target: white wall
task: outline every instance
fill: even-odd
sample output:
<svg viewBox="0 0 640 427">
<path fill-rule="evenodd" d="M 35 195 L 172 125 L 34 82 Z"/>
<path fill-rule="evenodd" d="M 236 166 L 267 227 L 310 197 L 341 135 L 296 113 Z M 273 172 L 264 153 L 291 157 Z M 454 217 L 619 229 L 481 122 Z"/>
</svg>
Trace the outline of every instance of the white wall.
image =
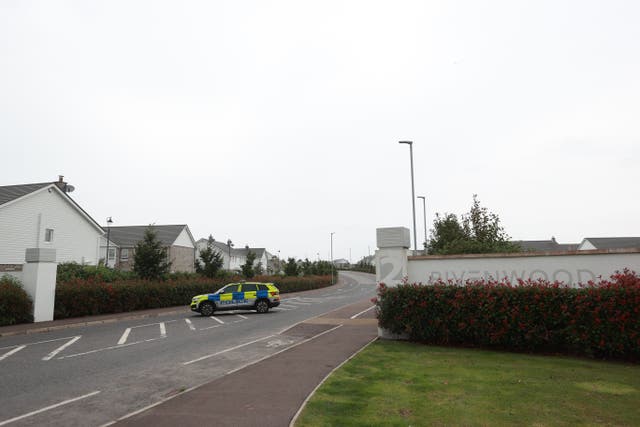
<svg viewBox="0 0 640 427">
<path fill-rule="evenodd" d="M 437 279 L 461 281 L 492 277 L 498 279 L 506 277 L 514 282 L 518 279 L 546 279 L 552 281 L 558 280 L 567 283 L 575 284 L 595 280 L 600 276 L 607 278 L 617 270 L 627 268 L 640 272 L 640 252 L 610 253 L 603 251 L 592 251 L 582 254 L 570 253 L 562 255 L 547 255 L 525 254 L 501 256 L 491 255 L 475 256 L 453 256 L 439 257 L 435 256 L 419 257 L 409 257 L 407 271 L 409 281 L 425 283 Z"/>
<path fill-rule="evenodd" d="M 96 264 L 98 259 L 98 239 L 101 234 L 97 228 L 93 226 L 66 200 L 64 196 L 54 189 L 44 189 L 0 208 L 0 264 L 20 264 L 25 262 L 25 249 L 30 248 L 51 248 L 57 250 L 57 262 L 75 261 L 79 263 Z M 52 243 L 44 241 L 46 228 L 54 229 L 54 234 Z"/>
<path fill-rule="evenodd" d="M 182 231 L 178 236 L 173 244 L 173 246 L 178 246 L 185 247 L 194 248 L 194 245 L 191 238 L 185 227 Z M 206 247 L 206 243 L 204 247 L 205 249 Z"/>
</svg>

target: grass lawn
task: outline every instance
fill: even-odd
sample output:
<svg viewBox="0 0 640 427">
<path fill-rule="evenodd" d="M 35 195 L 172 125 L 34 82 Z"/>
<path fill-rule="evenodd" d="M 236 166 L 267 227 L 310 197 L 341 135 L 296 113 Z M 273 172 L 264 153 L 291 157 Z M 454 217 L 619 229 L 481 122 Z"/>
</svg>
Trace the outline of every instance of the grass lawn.
<svg viewBox="0 0 640 427">
<path fill-rule="evenodd" d="M 519 425 L 547 426 L 566 425 L 640 425 L 640 366 L 554 356 L 537 356 L 470 349 L 447 348 L 392 341 L 376 341 L 330 377 L 310 400 L 295 426 L 344 426 Z"/>
</svg>

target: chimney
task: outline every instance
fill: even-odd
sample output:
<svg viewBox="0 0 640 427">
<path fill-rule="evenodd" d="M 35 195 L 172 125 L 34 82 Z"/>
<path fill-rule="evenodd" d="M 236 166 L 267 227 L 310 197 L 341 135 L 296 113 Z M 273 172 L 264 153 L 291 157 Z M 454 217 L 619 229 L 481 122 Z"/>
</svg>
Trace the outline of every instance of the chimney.
<svg viewBox="0 0 640 427">
<path fill-rule="evenodd" d="M 63 191 L 65 191 L 65 188 L 67 184 L 64 180 L 64 176 L 63 175 L 59 175 L 58 177 L 58 181 L 56 182 L 54 182 L 59 189 Z"/>
</svg>

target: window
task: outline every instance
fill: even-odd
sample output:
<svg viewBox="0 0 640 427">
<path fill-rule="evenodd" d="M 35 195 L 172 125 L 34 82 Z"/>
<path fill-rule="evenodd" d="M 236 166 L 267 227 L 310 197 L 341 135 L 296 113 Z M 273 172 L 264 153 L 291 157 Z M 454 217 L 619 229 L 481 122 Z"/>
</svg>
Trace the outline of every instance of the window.
<svg viewBox="0 0 640 427">
<path fill-rule="evenodd" d="M 268 292 L 268 286 L 266 285 L 260 284 L 258 286 L 260 291 L 261 290 L 267 290 Z"/>
<path fill-rule="evenodd" d="M 54 230 L 52 229 L 46 229 L 45 232 L 45 242 L 52 242 L 53 240 L 53 236 Z"/>
<path fill-rule="evenodd" d="M 108 259 L 110 261 L 115 261 L 116 255 L 116 249 L 114 248 L 109 248 Z"/>
<path fill-rule="evenodd" d="M 226 287 L 224 291 L 224 293 L 230 293 L 237 292 L 239 287 L 239 285 L 231 285 L 227 287 Z"/>
<path fill-rule="evenodd" d="M 127 248 L 122 248 L 120 252 L 120 260 L 123 261 L 127 261 L 129 258 L 129 249 Z"/>
<path fill-rule="evenodd" d="M 242 287 L 242 291 L 245 292 L 257 291 L 257 287 L 256 284 L 243 284 Z"/>
</svg>

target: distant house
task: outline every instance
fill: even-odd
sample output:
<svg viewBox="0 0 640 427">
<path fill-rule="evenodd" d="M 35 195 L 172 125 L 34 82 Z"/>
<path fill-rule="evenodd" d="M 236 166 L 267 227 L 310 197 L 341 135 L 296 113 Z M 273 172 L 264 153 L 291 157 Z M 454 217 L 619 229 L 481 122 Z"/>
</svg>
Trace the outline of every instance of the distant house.
<svg viewBox="0 0 640 427">
<path fill-rule="evenodd" d="M 196 244 L 187 225 L 153 225 L 152 227 L 162 245 L 167 250 L 167 257 L 171 264 L 171 272 L 194 272 Z M 108 229 L 110 238 L 109 249 L 109 265 L 124 271 L 132 271 L 134 262 L 135 248 L 138 243 L 144 239 L 145 230 L 150 226 L 113 226 Z M 106 237 L 101 244 L 101 258 L 106 257 Z"/>
<path fill-rule="evenodd" d="M 640 249 L 640 237 L 618 237 L 596 238 L 584 238 L 578 247 L 578 250 L 610 249 Z"/>
<path fill-rule="evenodd" d="M 231 247 L 225 243 L 213 240 L 214 249 L 218 250 L 223 257 L 223 269 L 231 271 L 239 271 L 242 265 L 246 264 L 246 258 L 249 251 L 253 252 L 256 256 L 254 263 L 254 267 L 260 262 L 264 271 L 267 272 L 268 268 L 272 265 L 272 255 L 264 248 L 251 248 L 247 246 L 238 249 Z M 196 242 L 196 259 L 199 259 L 199 255 L 200 251 L 206 248 L 208 243 L 208 239 L 202 238 Z"/>
<path fill-rule="evenodd" d="M 524 252 L 541 252 L 560 251 L 564 251 L 577 250 L 579 244 L 561 244 L 556 241 L 555 237 L 553 237 L 549 240 L 523 240 L 513 241 L 510 243 L 518 244 Z"/>
<path fill-rule="evenodd" d="M 72 187 L 63 181 L 64 176 L 60 176 L 58 181 L 41 183 L 0 186 L 0 264 L 23 264 L 25 260 L 25 249 L 30 248 L 55 248 L 58 262 L 75 262 L 83 264 L 97 264 L 99 259 L 99 238 L 105 233 L 100 225 L 68 195 Z"/>
<path fill-rule="evenodd" d="M 336 268 L 349 268 L 350 266 L 350 264 L 348 260 L 344 259 L 336 259 L 332 261 L 334 262 L 333 263 Z"/>
</svg>

